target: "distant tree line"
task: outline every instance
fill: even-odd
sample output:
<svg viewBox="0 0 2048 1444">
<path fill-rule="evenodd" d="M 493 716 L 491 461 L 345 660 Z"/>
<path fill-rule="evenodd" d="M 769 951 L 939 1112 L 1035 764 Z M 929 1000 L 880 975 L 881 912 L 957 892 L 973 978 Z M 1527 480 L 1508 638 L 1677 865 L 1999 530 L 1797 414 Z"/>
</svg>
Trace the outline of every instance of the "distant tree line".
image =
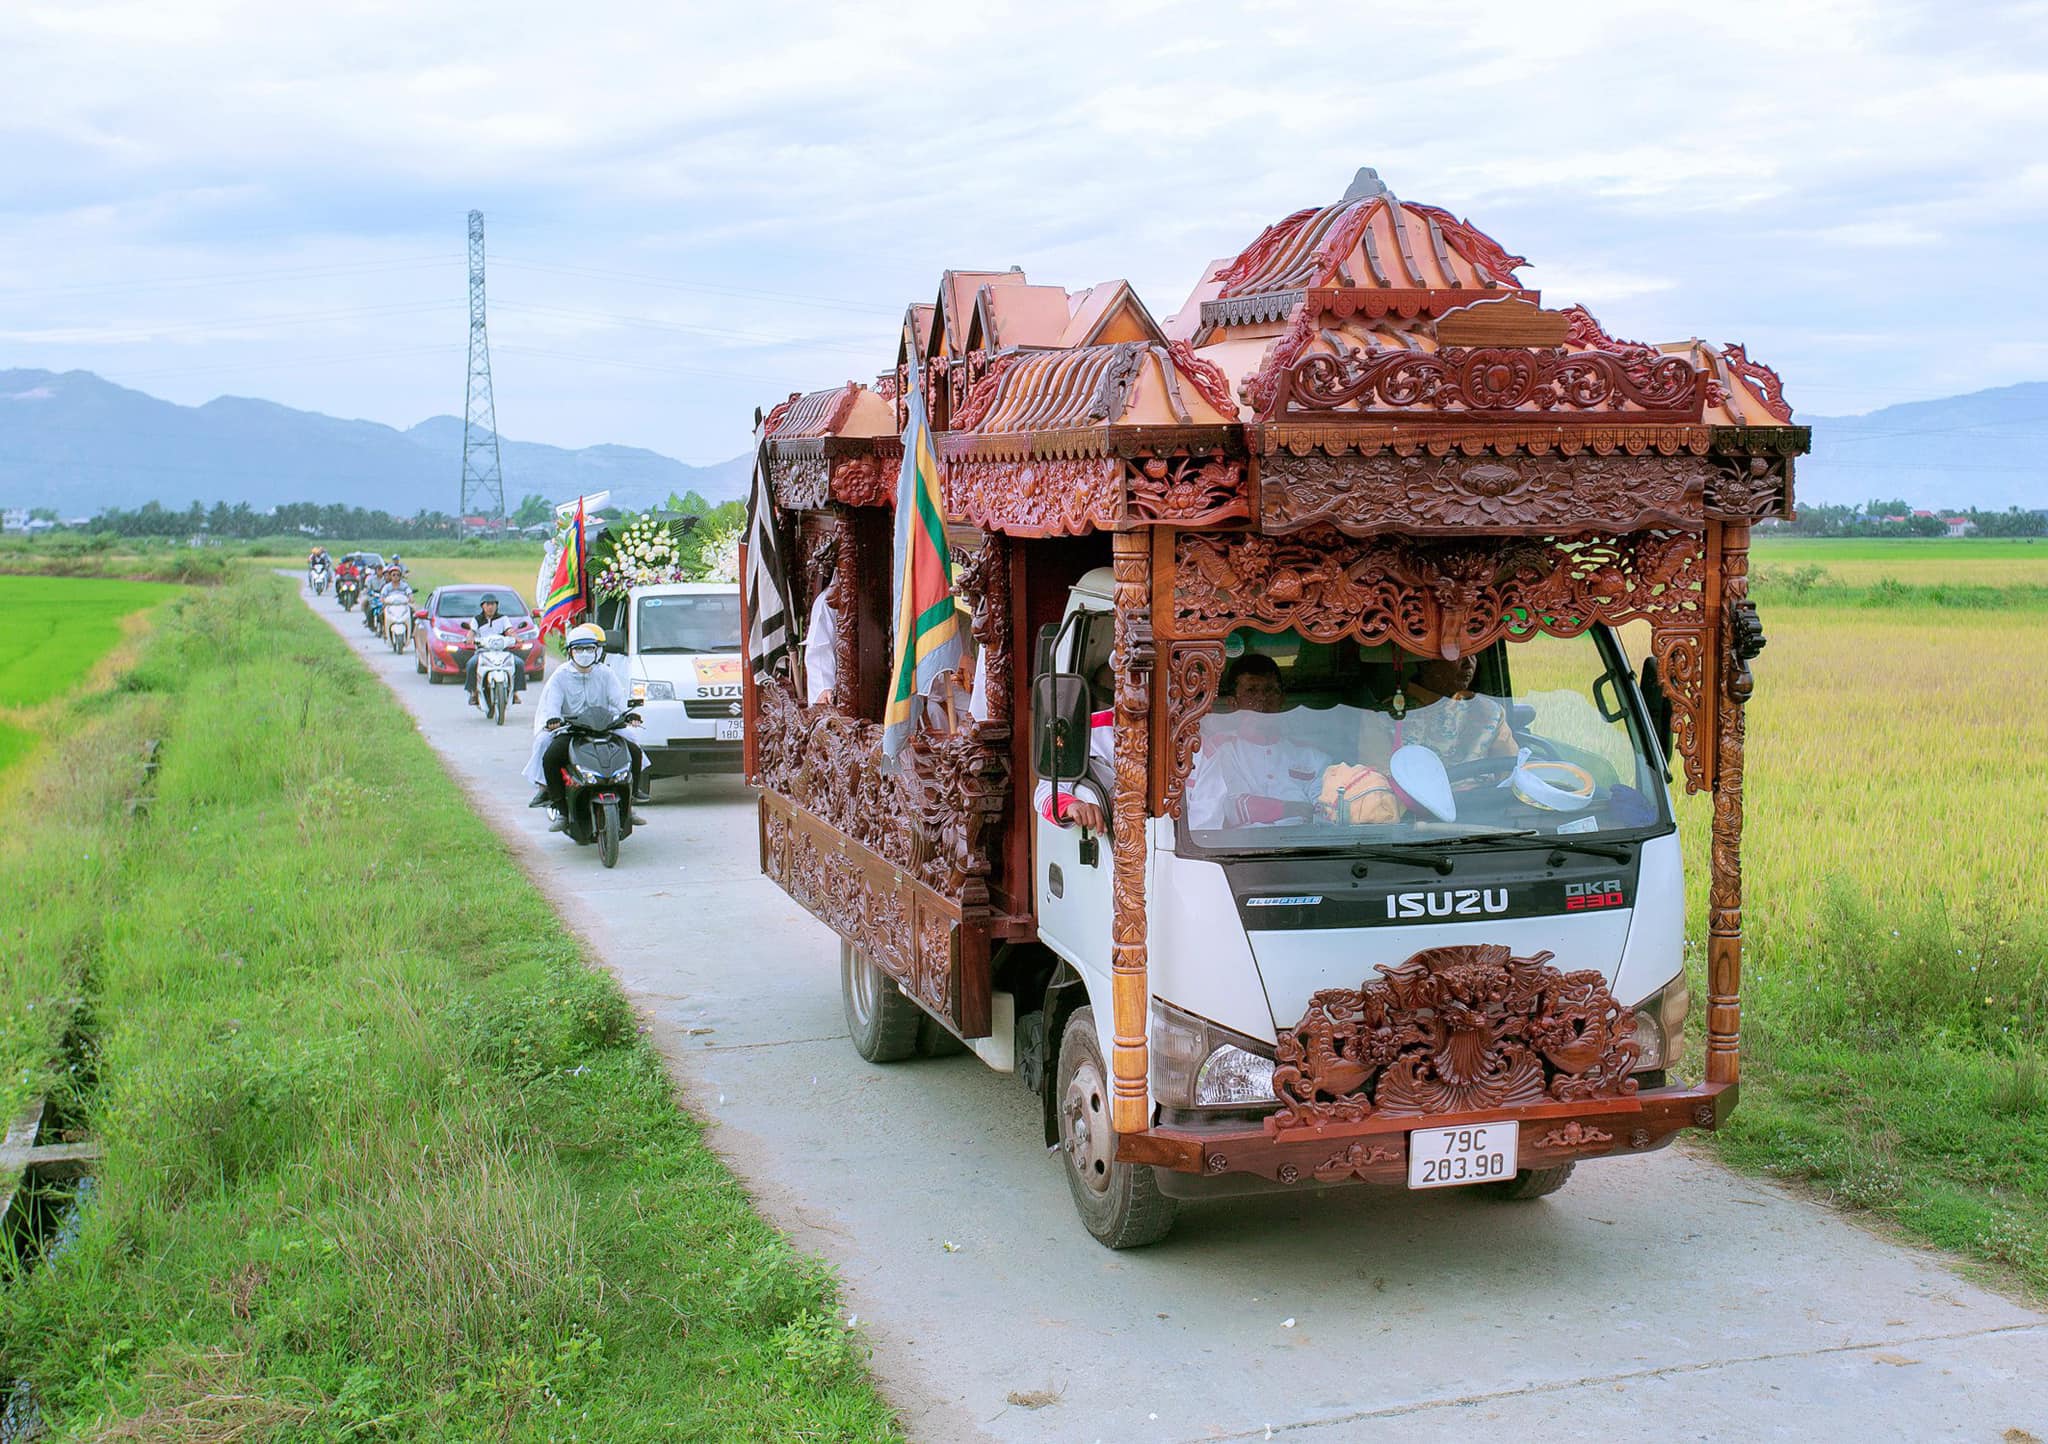
<svg viewBox="0 0 2048 1444">
<path fill-rule="evenodd" d="M 337 504 L 295 503 L 281 505 L 270 511 L 259 511 L 244 503 L 216 502 L 210 510 L 195 501 L 186 509 L 167 508 L 152 500 L 135 509 L 108 508 L 92 518 L 85 530 L 134 537 L 178 537 L 201 534 L 227 539 L 250 539 L 287 535 L 413 539 L 459 535 L 459 520 L 442 512 L 428 511 L 413 517 L 396 517 L 385 511 Z"/>
<path fill-rule="evenodd" d="M 434 510 L 409 517 L 395 516 L 385 511 L 337 504 L 289 503 L 264 512 L 245 503 L 216 502 L 210 509 L 195 501 L 184 509 L 169 508 L 153 500 L 135 509 L 109 508 L 94 516 L 84 529 L 88 532 L 130 537 L 181 538 L 198 534 L 223 539 L 256 539 L 279 536 L 411 540 L 459 537 L 464 533 L 460 518 Z M 669 497 L 665 510 L 693 515 L 714 527 L 738 526 L 745 515 L 741 502 L 715 504 L 693 491 Z M 553 504 L 539 494 L 529 494 L 507 515 L 510 526 L 522 528 L 553 522 Z M 609 506 L 594 514 L 614 521 L 632 513 Z"/>
<path fill-rule="evenodd" d="M 1873 500 L 1861 506 L 1799 503 L 1797 518 L 1788 529 L 1798 535 L 1825 537 L 1935 537 L 1948 535 L 1950 518 L 1961 517 L 1975 524 L 1975 534 L 1982 537 L 2027 537 L 2048 536 L 2048 513 L 2014 507 L 2002 512 L 1974 509 L 1925 512 L 1902 500 Z"/>
</svg>

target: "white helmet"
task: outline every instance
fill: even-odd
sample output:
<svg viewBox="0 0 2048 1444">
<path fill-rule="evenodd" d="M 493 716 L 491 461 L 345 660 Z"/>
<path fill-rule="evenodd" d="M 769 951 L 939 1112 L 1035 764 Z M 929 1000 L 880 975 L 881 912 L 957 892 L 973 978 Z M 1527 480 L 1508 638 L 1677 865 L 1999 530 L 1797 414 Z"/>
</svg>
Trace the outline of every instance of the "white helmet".
<svg viewBox="0 0 2048 1444">
<path fill-rule="evenodd" d="M 594 665 L 602 651 L 605 640 L 605 633 L 601 627 L 593 623 L 585 623 L 570 630 L 565 637 L 565 646 L 572 663 L 581 670 L 587 670 Z"/>
</svg>

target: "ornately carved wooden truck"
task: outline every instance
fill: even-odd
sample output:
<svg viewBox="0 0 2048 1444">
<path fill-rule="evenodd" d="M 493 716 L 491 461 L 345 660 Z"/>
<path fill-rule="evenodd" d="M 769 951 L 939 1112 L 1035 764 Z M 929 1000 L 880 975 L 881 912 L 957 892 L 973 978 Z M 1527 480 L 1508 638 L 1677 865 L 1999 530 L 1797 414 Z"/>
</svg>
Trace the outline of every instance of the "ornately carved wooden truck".
<svg viewBox="0 0 2048 1444">
<path fill-rule="evenodd" d="M 1738 1081 L 1743 719 L 1760 632 L 1745 578 L 1752 523 L 1790 514 L 1793 458 L 1808 449 L 1773 373 L 1735 346 L 1619 342 L 1581 308 L 1545 309 L 1499 244 L 1442 209 L 1401 202 L 1365 170 L 1341 202 L 1289 215 L 1207 273 L 1181 312 L 1162 326 L 1120 281 L 1072 295 L 1014 272 L 946 272 L 934 303 L 910 307 L 892 374 L 790 399 L 765 418 L 765 462 L 800 617 L 821 585 L 821 543 L 835 544 L 836 690 L 808 708 L 782 675 L 750 679 L 746 700 L 764 871 L 841 936 L 846 1013 L 860 1052 L 885 1063 L 951 1033 L 1037 1093 L 1086 1227 L 1112 1248 L 1161 1238 L 1181 1199 L 1356 1181 L 1414 1187 L 1476 1182 L 1510 1199 L 1554 1190 L 1578 1161 L 1641 1154 L 1729 1115 Z M 908 384 L 925 387 L 989 720 L 919 737 L 892 773 L 878 764 L 889 645 L 892 515 Z M 1713 794 L 1704 1079 L 1682 1082 L 1684 891 L 1667 781 Z M 1112 663 L 1111 770 L 1098 776 L 1109 843 L 1047 815 L 1037 764 L 1081 772 L 1089 679 Z M 1617 633 L 1633 622 L 1647 643 L 1640 684 Z"/>
</svg>

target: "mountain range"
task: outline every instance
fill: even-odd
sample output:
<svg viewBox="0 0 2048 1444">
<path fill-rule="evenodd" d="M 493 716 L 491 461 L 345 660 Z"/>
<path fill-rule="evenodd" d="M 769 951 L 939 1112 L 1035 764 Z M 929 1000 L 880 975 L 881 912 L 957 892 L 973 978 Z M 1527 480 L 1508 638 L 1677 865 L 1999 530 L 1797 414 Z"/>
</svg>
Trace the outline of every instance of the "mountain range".
<svg viewBox="0 0 2048 1444">
<path fill-rule="evenodd" d="M 1795 495 L 1802 502 L 1859 504 L 1874 499 L 1902 499 L 1917 507 L 1946 511 L 1974 506 L 1985 510 L 2048 509 L 2048 383 L 2030 382 L 1933 400 L 1896 404 L 1859 416 L 1794 418 L 1815 428 L 1812 454 L 1797 463 Z"/>
<path fill-rule="evenodd" d="M 403 431 L 377 422 L 336 418 L 257 399 L 222 397 L 199 406 L 176 405 L 82 371 L 0 370 L 0 506 L 55 508 L 64 518 L 89 515 L 108 507 L 135 508 L 153 499 L 170 506 L 222 500 L 262 509 L 286 502 L 342 503 L 408 516 L 424 509 L 456 512 L 465 424 L 457 416 L 437 415 Z M 608 488 L 617 503 L 643 509 L 693 489 L 713 502 L 744 497 L 752 463 L 748 455 L 710 466 L 693 466 L 649 450 L 604 444 L 573 450 L 500 437 L 501 461 L 508 509 L 533 492 L 555 501 Z"/>
<path fill-rule="evenodd" d="M 65 518 L 157 500 L 169 506 L 220 500 L 261 508 L 292 501 L 352 504 L 408 516 L 420 509 L 456 510 L 463 421 L 442 414 L 404 430 L 369 421 L 339 419 L 260 400 L 225 396 L 195 408 L 166 402 L 82 371 L 0 370 L 0 507 L 55 507 Z M 1815 429 L 1814 452 L 1798 464 L 1797 495 L 1809 503 L 1900 499 L 1936 510 L 2048 506 L 2048 383 L 2031 382 L 1941 399 L 1898 404 L 1856 417 L 1797 416 Z M 576 450 L 500 439 L 508 507 L 531 492 L 556 500 L 608 488 L 620 504 L 645 508 L 692 488 L 713 502 L 743 497 L 749 480 L 749 456 L 700 468 L 642 449 L 604 444 Z"/>
</svg>

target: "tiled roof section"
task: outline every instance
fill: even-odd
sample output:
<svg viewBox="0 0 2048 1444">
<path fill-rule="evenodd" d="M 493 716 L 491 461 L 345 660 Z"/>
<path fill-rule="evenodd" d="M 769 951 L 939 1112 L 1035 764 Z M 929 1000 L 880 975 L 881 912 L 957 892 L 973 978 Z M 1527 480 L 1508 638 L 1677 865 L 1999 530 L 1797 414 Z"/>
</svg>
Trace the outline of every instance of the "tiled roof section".
<svg viewBox="0 0 2048 1444">
<path fill-rule="evenodd" d="M 768 417 L 767 433 L 782 441 L 813 437 L 893 434 L 893 414 L 887 402 L 856 381 L 841 386 L 797 396 Z"/>
<path fill-rule="evenodd" d="M 1773 368 L 1749 358 L 1743 345 L 1731 343 L 1719 347 L 1696 340 L 1656 347 L 1662 354 L 1679 356 L 1709 375 L 1705 422 L 1718 426 L 1772 427 L 1793 424 L 1794 411 L 1783 395 L 1782 382 Z"/>
<path fill-rule="evenodd" d="M 996 394 L 973 428 L 982 434 L 1072 430 L 1119 425 L 1222 425 L 1237 418 L 1223 413 L 1175 363 L 1166 346 L 1149 343 L 1126 343 L 1013 355 L 1000 375 L 989 378 Z"/>
<path fill-rule="evenodd" d="M 936 314 L 926 334 L 931 338 L 926 354 L 944 353 L 956 356 L 963 354 L 976 296 L 984 286 L 1028 285 L 1024 272 L 1015 268 L 1005 271 L 949 270 L 943 273 L 935 308 Z"/>
<path fill-rule="evenodd" d="M 1219 273 L 1221 299 L 1314 287 L 1341 286 L 1405 290 L 1470 290 L 1475 292 L 1520 287 L 1513 270 L 1527 261 L 1509 254 L 1483 233 L 1439 208 L 1403 203 L 1383 187 L 1377 193 L 1295 213 L 1265 230 Z"/>
<path fill-rule="evenodd" d="M 1017 284 L 984 284 L 978 291 L 964 349 L 1000 350 L 1020 346 L 1056 346 L 1069 321 L 1070 297 L 1062 286 Z"/>
</svg>

